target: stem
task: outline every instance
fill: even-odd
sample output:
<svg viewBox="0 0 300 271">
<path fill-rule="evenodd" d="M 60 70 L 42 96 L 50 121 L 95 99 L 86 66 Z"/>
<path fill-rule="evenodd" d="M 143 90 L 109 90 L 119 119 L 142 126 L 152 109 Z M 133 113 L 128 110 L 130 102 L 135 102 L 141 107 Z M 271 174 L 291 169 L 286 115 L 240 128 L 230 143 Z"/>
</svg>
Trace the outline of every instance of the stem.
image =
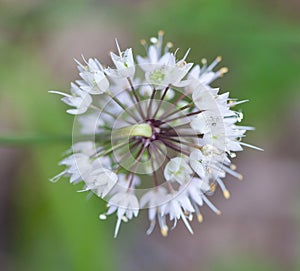
<svg viewBox="0 0 300 271">
<path fill-rule="evenodd" d="M 171 122 L 182 118 L 187 117 L 198 114 L 204 111 L 202 110 L 197 110 L 199 111 L 192 112 L 185 115 L 180 116 L 173 118 L 169 120 L 164 120 L 167 122 Z"/>
<path fill-rule="evenodd" d="M 171 149 L 176 151 L 180 153 L 184 153 L 185 155 L 189 156 L 189 152 L 186 151 L 180 148 L 178 148 L 180 147 L 168 141 L 169 140 L 165 138 L 161 138 L 160 136 L 159 140 L 163 142 L 165 145 Z"/>
<path fill-rule="evenodd" d="M 194 104 L 193 102 L 190 103 L 180 108 L 175 110 L 175 111 L 172 112 L 167 115 L 165 115 L 165 112 L 161 117 L 161 119 L 165 119 L 169 117 L 170 116 L 175 115 L 173 114 L 179 113 L 179 112 L 192 107 Z"/>
<path fill-rule="evenodd" d="M 203 134 L 189 134 L 173 133 L 161 133 L 161 135 L 164 135 L 170 137 L 192 137 L 199 138 L 203 138 Z"/>
<path fill-rule="evenodd" d="M 157 90 L 156 90 L 154 86 L 152 93 L 152 95 L 151 95 L 149 104 L 147 112 L 147 119 L 149 119 L 151 114 L 152 108 L 152 104 Z"/>
<path fill-rule="evenodd" d="M 181 124 L 176 126 L 166 128 L 162 127 L 160 127 L 162 131 L 166 132 L 170 130 L 174 130 L 179 128 L 182 127 L 189 125 L 187 123 L 183 123 L 185 124 Z M 165 124 L 167 123 L 162 123 Z"/>
<path fill-rule="evenodd" d="M 145 120 L 145 116 L 143 110 L 142 110 L 139 98 L 136 92 L 132 82 L 130 78 L 128 77 L 127 79 L 129 83 L 133 94 L 136 100 L 139 112 L 143 120 L 144 118 Z"/>
<path fill-rule="evenodd" d="M 90 107 L 100 112 L 108 115 L 114 118 L 115 119 L 119 118 L 117 117 L 119 116 L 114 115 L 114 114 L 104 110 L 105 109 L 102 109 L 99 107 L 95 105 L 91 104 Z M 127 120 L 123 120 L 123 121 L 128 123 L 129 124 L 133 124 L 133 123 Z"/>
<path fill-rule="evenodd" d="M 135 171 L 135 169 L 136 169 L 141 158 L 144 153 L 145 149 L 146 151 L 147 144 L 144 144 L 141 148 L 137 155 L 136 162 L 137 163 L 133 165 L 130 169 L 131 171 Z M 134 175 L 132 172 L 131 175 L 130 181 L 128 187 L 128 191 L 130 191 L 130 188 L 131 190 Z"/>
<path fill-rule="evenodd" d="M 126 141 L 117 145 L 115 145 L 110 148 L 102 153 L 101 153 L 96 156 L 101 157 L 102 157 L 107 155 L 120 148 L 126 145 L 127 143 L 128 145 L 130 141 L 131 143 L 130 139 L 129 141 Z"/>
<path fill-rule="evenodd" d="M 183 93 L 173 104 L 175 105 L 180 101 L 183 99 L 188 95 L 190 94 L 188 93 Z M 163 115 L 163 116 L 168 113 L 171 109 L 172 108 L 168 108 Z"/>
<path fill-rule="evenodd" d="M 107 95 L 112 98 L 113 101 L 117 104 L 125 111 L 137 122 L 138 122 L 140 121 L 136 118 L 137 117 L 130 112 L 131 111 L 126 111 L 127 109 L 119 100 L 117 97 L 113 96 L 113 94 L 109 92 L 107 92 Z"/>
<path fill-rule="evenodd" d="M 153 116 L 152 117 L 154 120 L 158 112 L 165 97 L 171 85 L 170 83 L 165 89 L 163 95 L 162 95 L 158 106 Z"/>
<path fill-rule="evenodd" d="M 153 179 L 156 190 L 158 186 L 158 179 L 156 173 L 156 169 L 155 171 L 153 159 L 149 150 L 149 148 L 147 149 L 148 151 L 148 156 L 151 162 L 151 166 L 153 174 Z"/>
<path fill-rule="evenodd" d="M 15 135 L 1 135 L 0 138 L 0 145 L 9 145 L 13 146 L 26 145 L 40 144 L 64 142 L 68 142 L 68 143 L 72 141 L 72 137 L 69 135 L 25 135 L 21 136 Z"/>
</svg>

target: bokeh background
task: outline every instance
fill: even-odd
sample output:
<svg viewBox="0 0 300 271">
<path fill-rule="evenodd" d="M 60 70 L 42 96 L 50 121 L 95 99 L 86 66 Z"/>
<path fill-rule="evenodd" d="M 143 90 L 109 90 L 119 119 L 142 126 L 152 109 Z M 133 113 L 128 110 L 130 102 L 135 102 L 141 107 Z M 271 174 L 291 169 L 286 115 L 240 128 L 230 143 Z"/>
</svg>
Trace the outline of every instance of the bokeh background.
<svg viewBox="0 0 300 271">
<path fill-rule="evenodd" d="M 0 225 L 0 270 L 53 270 L 57 271 L 80 270 L 204 270 L 300 270 L 300 120 L 300 2 L 296 0 L 184 0 L 147 1 L 127 0 L 63 0 L 0 0 Z M 145 53 L 138 40 L 155 36 L 160 29 L 164 29 L 166 41 L 172 41 L 182 54 L 191 47 L 189 60 L 199 62 L 203 56 L 211 60 L 218 55 L 223 55 L 223 64 L 231 69 L 228 74 L 214 83 L 225 91 L 231 91 L 231 96 L 251 100 L 242 106 L 245 119 L 244 124 L 256 126 L 258 131 L 248 133 L 247 142 L 263 147 L 265 152 L 249 150 L 240 154 L 236 162 L 244 177 L 243 183 L 227 178 L 232 197 L 226 201 L 218 191 L 213 199 L 223 212 L 222 216 L 215 216 L 208 209 L 204 210 L 205 221 L 201 224 L 193 223 L 195 234 L 191 236 L 181 224 L 165 239 L 155 232 L 150 237 L 145 235 L 147 220 L 145 214 L 130 223 L 122 225 L 118 239 L 113 239 L 114 218 L 99 222 L 98 215 L 104 211 L 105 204 L 95 197 L 88 199 L 84 193 L 76 193 L 78 187 L 70 185 L 66 179 L 54 184 L 47 180 L 62 170 L 57 164 L 63 153 L 71 144 L 72 116 L 65 114 L 66 107 L 59 101 L 59 97 L 46 92 L 51 89 L 69 91 L 69 82 L 77 78 L 76 64 L 72 60 L 83 54 L 87 57 L 96 57 L 109 65 L 109 52 L 115 49 L 114 40 L 116 36 L 122 47 L 133 47 L 134 53 Z"/>
</svg>

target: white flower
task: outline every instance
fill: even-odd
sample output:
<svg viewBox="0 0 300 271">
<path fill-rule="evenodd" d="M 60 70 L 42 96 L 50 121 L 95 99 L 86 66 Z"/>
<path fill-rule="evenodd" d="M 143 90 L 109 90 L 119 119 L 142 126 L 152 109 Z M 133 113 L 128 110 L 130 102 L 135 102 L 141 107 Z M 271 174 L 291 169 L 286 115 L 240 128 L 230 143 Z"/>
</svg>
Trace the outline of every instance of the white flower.
<svg viewBox="0 0 300 271">
<path fill-rule="evenodd" d="M 168 236 L 171 221 L 174 228 L 179 220 L 183 221 L 188 230 L 193 233 L 189 222 L 196 216 L 200 223 L 204 219 L 200 210 L 204 204 L 217 214 L 222 214 L 209 199 L 218 188 L 222 191 L 225 198 L 229 198 L 230 194 L 223 180 L 228 173 L 241 181 L 242 175 L 236 171 L 236 166 L 232 164 L 232 159 L 236 157 L 236 153 L 246 147 L 258 148 L 243 142 L 246 132 L 253 127 L 237 125 L 243 120 L 243 114 L 233 108 L 247 100 L 230 99 L 228 92 L 221 94 L 219 89 L 213 88 L 209 84 L 227 72 L 227 67 L 214 72 L 214 67 L 221 61 L 219 57 L 208 66 L 204 59 L 201 66 L 197 65 L 192 69 L 192 63 L 185 63 L 189 51 L 178 61 L 177 50 L 171 53 L 172 43 L 163 44 L 163 32 L 159 31 L 158 38 L 150 38 L 150 46 L 143 40 L 147 56 L 138 56 L 136 65 L 131 47 L 122 52 L 117 42 L 118 54 L 110 53 L 115 67 L 104 69 L 97 59 L 84 60 L 84 64 L 77 62 L 81 79 L 71 84 L 71 94 L 51 91 L 64 96 L 61 100 L 72 107 L 66 111 L 77 116 L 73 131 L 76 141 L 59 164 L 66 167 L 63 171 L 50 180 L 54 182 L 65 176 L 74 184 L 82 183 L 84 191 L 88 191 L 108 201 L 108 210 L 99 216 L 106 220 L 106 216 L 116 213 L 117 219 L 114 236 L 117 236 L 122 221 L 127 221 L 137 216 L 141 208 L 148 208 L 148 217 L 150 224 L 147 234 L 151 234 L 157 222 L 163 236 Z"/>
<path fill-rule="evenodd" d="M 165 177 L 167 181 L 175 181 L 179 183 L 180 184 L 182 184 L 189 181 L 191 176 L 193 172 L 184 158 L 180 157 L 175 157 L 168 162 L 164 170 L 164 177 Z"/>
<path fill-rule="evenodd" d="M 84 190 L 85 191 L 91 190 L 99 197 L 105 197 L 111 190 L 115 185 L 117 183 L 118 177 L 115 173 L 107 169 L 103 168 L 100 168 L 93 170 L 85 180 L 86 186 Z"/>
<path fill-rule="evenodd" d="M 185 213 L 191 214 L 195 212 L 195 210 L 192 205 L 188 196 L 184 193 L 179 193 L 177 194 L 170 194 L 168 195 L 169 199 L 169 201 L 161 206 L 161 215 L 164 216 L 169 215 L 171 221 L 174 220 L 174 227 L 176 226 L 177 220 L 182 219 L 186 227 L 189 231 L 190 233 L 194 233 L 188 222 Z"/>
<path fill-rule="evenodd" d="M 83 66 L 81 63 L 77 62 L 78 64 L 78 68 L 80 72 L 79 74 L 80 76 L 83 80 L 78 80 L 76 81 L 82 90 L 83 90 L 88 93 L 93 94 L 101 94 L 105 92 L 109 89 L 109 82 L 104 73 L 102 65 L 100 64 L 98 60 L 94 59 L 89 59 L 87 63 L 87 66 Z"/>
<path fill-rule="evenodd" d="M 103 128 L 105 124 L 105 120 L 102 118 L 100 118 L 99 113 L 95 113 L 97 112 L 86 115 L 82 115 L 78 117 L 78 120 L 81 126 L 80 128 L 80 132 L 84 135 L 99 134 L 105 131 L 105 128 Z"/>
<path fill-rule="evenodd" d="M 154 68 L 150 71 L 145 73 L 146 80 L 149 84 L 154 85 L 158 88 L 164 88 L 170 85 L 177 86 L 184 86 L 188 84 L 188 81 L 182 81 L 182 80 L 191 68 L 193 64 L 184 62 L 186 57 L 187 57 L 188 51 L 182 60 L 176 62 L 175 55 L 170 54 L 167 62 L 163 64 L 154 65 Z"/>
<path fill-rule="evenodd" d="M 215 99 L 217 95 L 218 89 L 211 89 L 204 86 L 205 85 L 198 84 L 198 86 L 194 91 L 192 95 L 193 101 L 198 109 L 203 110 L 218 111 L 219 109 L 218 104 L 217 104 Z"/>
<path fill-rule="evenodd" d="M 190 155 L 190 165 L 193 170 L 197 173 L 199 177 L 204 178 L 205 176 L 205 171 L 202 163 L 203 156 L 201 151 L 197 149 L 196 149 L 192 151 Z"/>
<path fill-rule="evenodd" d="M 169 52 L 169 50 L 172 46 L 171 42 L 166 45 L 163 49 L 163 31 L 159 31 L 158 36 L 158 38 L 152 37 L 150 40 L 151 44 L 147 50 L 147 54 L 145 57 L 139 56 L 137 56 L 137 61 L 143 71 L 147 72 L 151 72 L 158 67 L 168 65 L 173 54 Z M 146 45 L 146 41 L 143 40 L 142 44 Z"/>
<path fill-rule="evenodd" d="M 208 67 L 207 64 L 207 60 L 202 58 L 202 62 L 203 66 L 198 65 L 194 66 L 192 70 L 190 72 L 188 77 L 190 81 L 190 88 L 195 89 L 198 85 L 200 83 L 209 86 L 212 82 L 218 78 L 223 76 L 224 74 L 228 72 L 228 68 L 224 67 L 219 70 L 216 72 L 213 71 L 214 67 L 221 61 L 221 57 L 217 57 Z"/>
<path fill-rule="evenodd" d="M 56 91 L 49 91 L 50 93 L 54 93 L 59 94 L 64 96 L 61 100 L 68 105 L 75 107 L 75 109 L 68 109 L 67 112 L 74 115 L 81 114 L 85 113 L 91 104 L 92 100 L 91 96 L 79 88 L 76 84 L 72 83 L 71 84 L 71 95 L 64 93 Z"/>
<path fill-rule="evenodd" d="M 167 191 L 165 188 L 161 187 L 157 187 L 156 189 L 151 190 L 143 195 L 140 200 L 140 204 L 141 208 L 143 208 L 147 206 L 148 210 L 148 217 L 150 221 L 150 226 L 147 232 L 148 235 L 151 234 L 154 229 L 156 222 L 156 217 L 157 217 L 161 231 L 162 235 L 167 235 L 168 229 L 165 218 L 161 213 L 161 212 L 160 208 L 162 204 L 166 203 L 167 200 L 168 202 Z"/>
<path fill-rule="evenodd" d="M 130 78 L 134 76 L 135 72 L 135 65 L 133 57 L 132 48 L 126 49 L 124 53 L 121 51 L 118 43 L 116 39 L 117 49 L 118 47 L 119 56 L 111 52 L 111 58 L 116 68 L 117 69 L 113 69 L 109 68 L 104 71 L 110 76 L 120 78 Z"/>
<path fill-rule="evenodd" d="M 115 212 L 117 212 L 117 221 L 114 236 L 116 238 L 120 227 L 121 221 L 124 220 L 125 222 L 129 219 L 130 221 L 133 217 L 137 217 L 139 210 L 139 205 L 138 200 L 134 194 L 123 192 L 121 192 L 116 194 L 110 199 L 109 204 L 109 208 L 106 214 L 107 215 L 109 215 Z"/>
</svg>

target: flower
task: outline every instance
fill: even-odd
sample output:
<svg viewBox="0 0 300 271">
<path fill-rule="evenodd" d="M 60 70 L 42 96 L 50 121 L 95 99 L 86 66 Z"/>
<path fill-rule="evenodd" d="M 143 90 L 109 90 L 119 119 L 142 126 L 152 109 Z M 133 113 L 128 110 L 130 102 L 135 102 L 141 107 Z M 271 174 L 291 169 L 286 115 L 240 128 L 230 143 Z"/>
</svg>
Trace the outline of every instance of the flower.
<svg viewBox="0 0 300 271">
<path fill-rule="evenodd" d="M 226 73 L 228 69 L 224 68 L 214 71 L 215 66 L 222 60 L 218 56 L 209 66 L 204 58 L 201 66 L 186 62 L 189 51 L 181 58 L 177 59 L 178 51 L 171 52 L 172 44 L 168 42 L 164 47 L 162 30 L 156 38 L 151 38 L 149 47 L 144 39 L 142 43 L 146 50 L 146 56 L 137 56 L 136 63 L 131 47 L 122 52 L 117 41 L 118 55 L 111 53 L 111 57 L 114 67 L 105 67 L 96 59 L 84 60 L 84 65 L 77 61 L 80 79 L 71 84 L 71 95 L 56 91 L 51 92 L 63 95 L 62 101 L 73 107 L 68 113 L 76 115 L 74 126 L 74 144 L 60 164 L 67 168 L 50 180 L 56 181 L 63 177 L 68 177 L 73 184 L 83 183 L 81 192 L 89 191 L 108 202 L 108 210 L 100 215 L 100 219 L 106 219 L 108 215 L 116 214 L 117 219 L 114 236 L 117 236 L 122 221 L 126 222 L 138 216 L 140 209 L 147 208 L 150 224 L 147 235 L 153 231 L 157 221 L 163 236 L 167 236 L 172 222 L 174 228 L 181 219 L 189 232 L 193 233 L 190 223 L 195 216 L 200 223 L 204 220 L 200 209 L 205 204 L 217 214 L 222 214 L 209 199 L 216 189 L 220 188 L 225 198 L 229 198 L 230 194 L 223 180 L 228 173 L 241 181 L 242 175 L 237 172 L 232 160 L 245 147 L 259 148 L 243 142 L 246 132 L 254 128 L 239 125 L 244 115 L 234 107 L 248 100 L 231 99 L 228 92 L 220 94 L 220 89 L 211 87 L 212 82 Z"/>
<path fill-rule="evenodd" d="M 116 43 L 119 54 L 119 56 L 111 52 L 111 58 L 116 68 L 117 69 L 113 69 L 109 68 L 104 71 L 109 75 L 113 77 L 120 78 L 127 78 L 127 77 L 131 78 L 134 76 L 135 70 L 135 65 L 133 57 L 132 49 L 130 48 L 125 50 L 125 52 L 122 52 L 117 41 L 116 39 Z"/>
<path fill-rule="evenodd" d="M 82 79 L 83 80 L 78 80 L 76 81 L 82 90 L 83 90 L 88 93 L 93 94 L 101 94 L 109 89 L 109 82 L 104 73 L 102 65 L 101 65 L 97 59 L 89 59 L 88 62 L 84 60 L 85 61 L 87 65 L 85 66 L 76 60 L 78 64 L 78 69 L 80 73 L 79 74 Z"/>
</svg>

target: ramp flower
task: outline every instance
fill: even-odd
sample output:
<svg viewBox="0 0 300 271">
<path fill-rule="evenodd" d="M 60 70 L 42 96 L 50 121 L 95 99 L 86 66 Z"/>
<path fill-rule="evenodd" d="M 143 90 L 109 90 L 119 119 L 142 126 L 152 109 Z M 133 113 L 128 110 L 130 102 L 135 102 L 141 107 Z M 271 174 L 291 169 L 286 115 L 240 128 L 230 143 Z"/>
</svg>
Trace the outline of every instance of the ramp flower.
<svg viewBox="0 0 300 271">
<path fill-rule="evenodd" d="M 238 101 L 229 97 L 229 92 L 221 93 L 220 89 L 211 86 L 212 82 L 225 74 L 228 68 L 214 69 L 222 59 L 218 56 L 210 65 L 204 58 L 200 66 L 187 62 L 189 50 L 180 58 L 178 50 L 171 51 L 173 45 L 169 42 L 164 45 L 162 30 L 156 38 L 151 38 L 149 46 L 143 39 L 142 43 L 147 55 L 134 57 L 132 47 L 122 51 L 117 42 L 118 55 L 111 52 L 113 67 L 105 67 L 96 59 L 77 61 L 80 79 L 71 84 L 71 94 L 52 91 L 63 96 L 62 101 L 73 108 L 67 110 L 68 113 L 75 115 L 73 135 L 73 145 L 68 154 L 59 164 L 67 167 L 51 180 L 56 181 L 63 177 L 69 178 L 71 183 L 82 184 L 81 192 L 89 191 L 108 202 L 108 209 L 99 216 L 102 220 L 113 214 L 116 216 L 115 238 L 120 230 L 121 221 L 126 222 L 138 216 L 141 209 L 148 208 L 148 216 L 150 224 L 147 234 L 151 233 L 157 224 L 163 237 L 182 220 L 188 231 L 193 233 L 190 223 L 195 216 L 199 223 L 203 221 L 201 206 L 206 205 L 217 214 L 222 214 L 210 199 L 216 189 L 220 189 L 227 200 L 231 196 L 223 180 L 228 173 L 241 181 L 242 175 L 236 171 L 236 167 L 231 160 L 246 147 L 259 148 L 243 142 L 246 132 L 254 128 L 239 125 L 243 118 L 243 114 L 234 108 L 247 100 Z"/>
</svg>

